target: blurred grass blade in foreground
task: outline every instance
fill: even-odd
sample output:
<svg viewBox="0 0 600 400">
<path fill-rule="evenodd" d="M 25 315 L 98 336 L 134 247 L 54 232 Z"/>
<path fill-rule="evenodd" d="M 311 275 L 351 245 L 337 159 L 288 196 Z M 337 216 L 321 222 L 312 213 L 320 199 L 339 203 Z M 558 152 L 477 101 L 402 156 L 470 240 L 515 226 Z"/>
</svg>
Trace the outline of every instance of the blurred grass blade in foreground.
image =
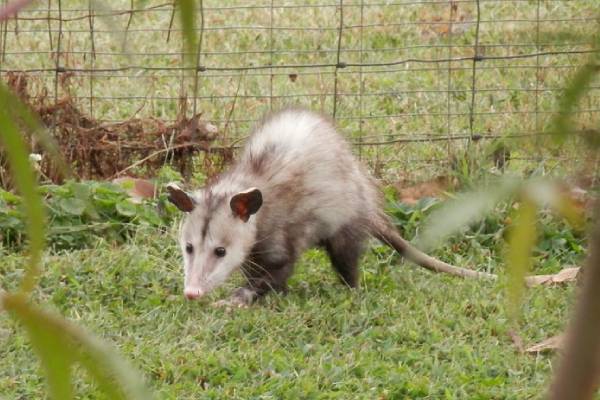
<svg viewBox="0 0 600 400">
<path fill-rule="evenodd" d="M 61 317 L 41 310 L 28 302 L 24 296 L 17 294 L 4 294 L 1 298 L 1 304 L 15 319 L 21 323 L 27 332 L 34 350 L 40 358 L 48 380 L 51 398 L 64 400 L 73 398 L 71 383 L 71 369 L 76 362 L 81 365 L 95 381 L 101 391 L 111 399 L 126 399 L 143 400 L 152 399 L 151 395 L 145 387 L 142 379 L 136 374 L 134 369 L 119 357 L 115 351 L 110 347 Z"/>
<path fill-rule="evenodd" d="M 176 2 L 179 8 L 180 23 L 182 27 L 184 39 L 187 49 L 190 56 L 187 60 L 196 60 L 196 50 L 197 52 L 196 43 L 195 20 L 196 5 L 194 0 L 178 0 Z"/>
<path fill-rule="evenodd" d="M 45 215 L 40 196 L 37 190 L 36 178 L 29 160 L 28 150 L 15 121 L 15 114 L 10 112 L 21 107 L 19 100 L 0 83 L 0 141 L 4 155 L 8 160 L 15 185 L 22 195 L 23 203 L 27 218 L 27 231 L 29 239 L 29 248 L 30 256 L 27 269 L 22 282 L 21 289 L 25 294 L 31 292 L 40 273 L 40 264 L 45 241 Z"/>
<path fill-rule="evenodd" d="M 514 222 L 510 230 L 507 244 L 508 292 L 509 311 L 511 318 L 516 319 L 525 288 L 525 278 L 527 274 L 531 269 L 532 261 L 532 252 L 537 240 L 536 219 L 537 207 L 530 199 L 525 198 L 518 206 L 513 219 Z"/>
<path fill-rule="evenodd" d="M 563 217 L 575 230 L 580 231 L 584 230 L 586 225 L 585 210 L 582 205 L 578 205 L 565 187 L 558 182 L 550 180 L 535 180 L 528 183 L 525 189 L 528 198 L 535 202 L 540 208 L 547 207 L 551 208 L 555 213 Z"/>
<path fill-rule="evenodd" d="M 446 239 L 451 235 L 456 233 L 461 229 L 476 221 L 492 211 L 498 203 L 512 196 L 521 185 L 520 181 L 511 177 L 501 179 L 494 184 L 477 191 L 461 194 L 441 205 L 440 208 L 432 212 L 425 222 L 424 227 L 417 240 L 417 246 L 427 251 L 433 249 Z"/>
</svg>

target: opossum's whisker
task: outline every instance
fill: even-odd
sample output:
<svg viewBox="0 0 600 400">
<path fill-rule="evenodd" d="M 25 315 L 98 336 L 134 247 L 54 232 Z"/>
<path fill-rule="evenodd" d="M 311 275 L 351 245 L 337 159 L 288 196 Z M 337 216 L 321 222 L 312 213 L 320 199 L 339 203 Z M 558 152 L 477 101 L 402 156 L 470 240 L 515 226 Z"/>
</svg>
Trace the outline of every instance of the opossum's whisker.
<svg viewBox="0 0 600 400">
<path fill-rule="evenodd" d="M 253 261 L 248 259 L 246 262 L 249 263 L 258 268 L 258 270 L 264 272 L 268 275 L 271 276 L 270 270 L 269 272 L 266 268 L 265 268 L 259 264 Z"/>
<path fill-rule="evenodd" d="M 246 268 L 245 263 L 249 263 L 259 268 L 259 271 L 263 271 L 264 272 L 270 277 L 272 277 L 271 273 L 263 267 L 257 263 L 254 262 L 250 260 L 246 260 L 246 262 L 240 266 L 240 267 L 242 271 L 247 271 L 243 268 Z M 271 292 L 276 292 L 271 284 L 269 280 L 263 280 L 262 282 L 267 285 Z"/>
<path fill-rule="evenodd" d="M 268 234 L 270 235 L 267 235 L 253 242 L 252 246 L 253 246 L 266 240 L 272 237 L 273 234 Z"/>
</svg>

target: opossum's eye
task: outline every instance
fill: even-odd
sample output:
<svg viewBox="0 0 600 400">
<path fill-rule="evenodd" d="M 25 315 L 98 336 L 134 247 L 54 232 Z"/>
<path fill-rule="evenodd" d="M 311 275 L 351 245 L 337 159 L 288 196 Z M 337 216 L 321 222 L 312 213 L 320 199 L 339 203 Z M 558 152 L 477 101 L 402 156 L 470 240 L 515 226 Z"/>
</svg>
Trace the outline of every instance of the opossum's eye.
<svg viewBox="0 0 600 400">
<path fill-rule="evenodd" d="M 191 243 L 187 243 L 185 249 L 188 254 L 192 254 L 193 252 L 193 245 Z"/>
<path fill-rule="evenodd" d="M 224 257 L 226 254 L 226 249 L 223 247 L 217 247 L 216 249 L 215 247 L 214 254 L 218 257 Z"/>
</svg>

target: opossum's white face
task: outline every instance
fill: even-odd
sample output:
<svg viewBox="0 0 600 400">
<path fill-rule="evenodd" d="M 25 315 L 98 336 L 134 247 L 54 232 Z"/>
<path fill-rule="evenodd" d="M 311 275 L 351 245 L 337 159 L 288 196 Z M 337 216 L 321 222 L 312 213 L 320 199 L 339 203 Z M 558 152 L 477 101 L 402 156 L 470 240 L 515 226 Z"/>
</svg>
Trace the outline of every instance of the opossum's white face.
<svg viewBox="0 0 600 400">
<path fill-rule="evenodd" d="M 254 188 L 233 195 L 217 195 L 207 191 L 200 191 L 192 197 L 179 189 L 169 188 L 170 200 L 179 208 L 187 213 L 180 230 L 180 245 L 183 253 L 185 278 L 184 285 L 184 294 L 189 299 L 196 299 L 208 293 L 220 285 L 239 267 L 243 264 L 255 242 L 256 230 L 255 218 L 251 215 L 256 213 L 262 204 L 262 196 L 259 190 Z"/>
</svg>

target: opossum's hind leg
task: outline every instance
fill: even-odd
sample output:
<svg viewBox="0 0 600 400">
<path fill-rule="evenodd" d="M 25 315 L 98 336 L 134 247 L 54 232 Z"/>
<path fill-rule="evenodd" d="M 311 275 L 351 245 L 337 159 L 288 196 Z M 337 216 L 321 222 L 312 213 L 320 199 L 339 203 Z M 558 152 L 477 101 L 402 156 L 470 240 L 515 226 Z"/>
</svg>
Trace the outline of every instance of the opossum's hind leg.
<svg viewBox="0 0 600 400">
<path fill-rule="evenodd" d="M 358 225 L 351 224 L 342 228 L 323 243 L 331 261 L 333 267 L 339 275 L 343 283 L 353 288 L 358 286 L 359 280 L 359 275 L 358 262 L 364 250 L 365 234 L 359 232 L 360 228 Z"/>
</svg>

